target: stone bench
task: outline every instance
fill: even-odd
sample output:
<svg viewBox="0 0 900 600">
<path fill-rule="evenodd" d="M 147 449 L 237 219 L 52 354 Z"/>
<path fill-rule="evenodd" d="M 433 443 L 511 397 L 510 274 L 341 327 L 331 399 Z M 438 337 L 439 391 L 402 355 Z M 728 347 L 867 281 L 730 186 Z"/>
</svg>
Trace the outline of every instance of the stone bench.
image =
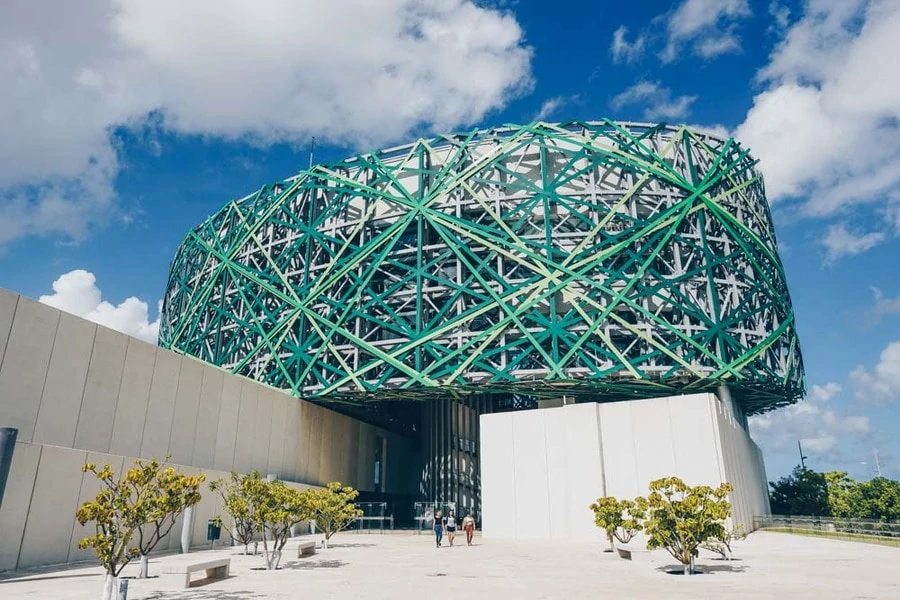
<svg viewBox="0 0 900 600">
<path fill-rule="evenodd" d="M 191 584 L 191 573 L 199 571 L 206 571 L 206 578 L 213 579 L 223 579 L 229 577 L 230 567 L 230 558 L 216 559 L 190 563 L 188 562 L 164 566 L 162 567 L 161 572 L 167 574 L 183 574 L 185 577 L 184 582 L 184 588 L 189 588 Z"/>
<path fill-rule="evenodd" d="M 315 554 L 316 550 L 316 541 L 307 541 L 305 542 L 300 542 L 297 547 L 297 557 L 301 558 L 305 556 L 311 556 Z"/>
</svg>

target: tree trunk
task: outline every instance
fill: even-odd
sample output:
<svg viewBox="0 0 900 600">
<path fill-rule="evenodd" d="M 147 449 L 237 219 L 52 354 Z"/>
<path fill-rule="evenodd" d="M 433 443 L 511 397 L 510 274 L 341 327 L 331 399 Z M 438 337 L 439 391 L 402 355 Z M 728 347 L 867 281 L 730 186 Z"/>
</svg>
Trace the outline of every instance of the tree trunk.
<svg viewBox="0 0 900 600">
<path fill-rule="evenodd" d="M 105 579 L 103 591 L 101 598 L 101 600 L 116 600 L 115 598 L 117 579 L 114 575 L 107 574 Z"/>
<path fill-rule="evenodd" d="M 144 579 L 148 578 L 149 560 L 147 554 L 141 554 L 140 561 L 140 571 L 139 578 Z"/>
<path fill-rule="evenodd" d="M 323 543 L 323 547 L 324 549 L 328 549 L 329 538 L 327 534 L 324 538 Z"/>
<path fill-rule="evenodd" d="M 243 553 L 245 556 L 249 554 L 249 543 L 245 543 L 244 545 L 244 549 Z"/>
</svg>

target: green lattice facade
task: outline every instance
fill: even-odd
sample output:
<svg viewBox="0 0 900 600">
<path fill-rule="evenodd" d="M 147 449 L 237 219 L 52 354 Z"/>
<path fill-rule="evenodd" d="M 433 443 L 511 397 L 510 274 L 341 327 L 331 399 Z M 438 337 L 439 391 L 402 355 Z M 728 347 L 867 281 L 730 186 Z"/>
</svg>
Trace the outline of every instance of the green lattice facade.
<svg viewBox="0 0 900 600">
<path fill-rule="evenodd" d="M 735 141 L 676 127 L 603 121 L 516 126 L 438 137 L 313 168 L 230 203 L 188 234 L 172 263 L 160 330 L 160 344 L 316 401 L 354 403 L 397 399 L 414 400 L 478 393 L 607 400 L 707 391 L 726 383 L 748 415 L 796 401 L 804 392 L 803 366 L 791 303 L 761 176 L 747 150 Z"/>
</svg>

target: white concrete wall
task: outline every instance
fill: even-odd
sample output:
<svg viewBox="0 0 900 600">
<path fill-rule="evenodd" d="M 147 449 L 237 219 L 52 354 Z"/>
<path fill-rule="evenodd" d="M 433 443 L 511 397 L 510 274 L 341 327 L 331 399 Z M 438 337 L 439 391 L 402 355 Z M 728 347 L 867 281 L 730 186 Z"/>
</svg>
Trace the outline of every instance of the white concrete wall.
<svg viewBox="0 0 900 600">
<path fill-rule="evenodd" d="M 690 485 L 730 483 L 736 488 L 731 497 L 734 512 L 733 521 L 751 528 L 753 515 L 769 514 L 766 479 L 761 453 L 733 413 L 714 394 L 696 394 L 683 396 L 600 404 L 581 404 L 519 412 L 487 414 L 481 417 L 481 455 L 483 525 L 484 535 L 500 538 L 535 538 L 602 539 L 588 506 L 601 495 L 629 498 L 647 494 L 650 480 L 676 475 Z"/>
<path fill-rule="evenodd" d="M 76 506 L 97 491 L 79 468 L 86 461 L 129 466 L 135 458 L 166 458 L 190 472 L 204 472 L 214 479 L 231 471 L 273 473 L 286 482 L 319 486 L 335 479 L 365 491 L 374 490 L 374 438 L 381 435 L 388 443 L 387 492 L 408 492 L 411 483 L 404 477 L 403 460 L 414 454 L 408 440 L 193 359 L 121 334 L 0 289 L 0 425 L 19 428 L 17 447 L 0 515 L 0 570 L 71 561 L 87 556 L 76 549 L 79 536 L 74 514 Z M 196 542 L 205 541 L 205 520 L 215 512 L 212 494 L 207 493 L 195 524 Z M 170 541 L 177 548 L 179 534 Z"/>
</svg>

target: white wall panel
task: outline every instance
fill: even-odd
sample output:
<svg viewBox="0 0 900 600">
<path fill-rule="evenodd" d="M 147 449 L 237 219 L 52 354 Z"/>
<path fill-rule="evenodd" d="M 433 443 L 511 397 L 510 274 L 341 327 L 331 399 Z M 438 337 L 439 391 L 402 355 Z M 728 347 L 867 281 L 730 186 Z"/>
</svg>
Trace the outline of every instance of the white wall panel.
<svg viewBox="0 0 900 600">
<path fill-rule="evenodd" d="M 598 537 L 598 531 L 593 524 L 592 514 L 588 508 L 604 490 L 604 469 L 602 460 L 598 405 L 587 403 L 566 406 L 558 410 L 563 412 L 566 423 L 566 450 L 568 457 L 566 464 L 569 481 L 569 501 L 568 508 L 570 524 L 569 535 L 577 539 L 592 539 Z"/>
<path fill-rule="evenodd" d="M 157 353 L 151 385 L 148 405 L 144 424 L 141 449 L 139 456 L 163 459 L 168 452 L 181 366 L 181 356 L 161 349 Z"/>
<path fill-rule="evenodd" d="M 484 414 L 480 418 L 481 436 L 480 445 L 483 534 L 499 538 L 515 537 L 516 528 L 517 500 L 515 476 L 515 456 L 510 451 L 514 444 L 512 413 Z"/>
<path fill-rule="evenodd" d="M 18 569 L 40 565 L 64 563 L 68 557 L 73 528 L 73 522 L 82 481 L 82 468 L 87 456 L 87 452 L 43 445 L 39 465 L 19 558 Z"/>
<path fill-rule="evenodd" d="M 569 535 L 571 528 L 571 517 L 569 508 L 571 503 L 571 491 L 569 487 L 569 465 L 570 456 L 567 449 L 568 425 L 567 414 L 563 411 L 545 411 L 544 416 L 545 436 L 547 455 L 547 487 L 549 507 L 549 516 L 550 538 L 565 538 Z"/>
<path fill-rule="evenodd" d="M 44 385 L 33 439 L 34 443 L 43 443 L 72 448 L 74 441 L 96 329 L 96 325 L 67 313 L 61 313 Z"/>
<path fill-rule="evenodd" d="M 0 398 L 13 400 L 0 402 L 0 421 L 5 425 L 19 429 L 18 439 L 22 441 L 32 441 L 43 389 L 60 314 L 58 310 L 20 296 L 0 370 Z"/>
<path fill-rule="evenodd" d="M 168 452 L 171 456 L 171 461 L 180 464 L 190 464 L 193 455 L 197 428 L 197 423 L 204 370 L 204 364 L 198 360 L 187 356 L 182 356 L 178 379 L 178 385 L 174 407 L 168 448 Z"/>
<path fill-rule="evenodd" d="M 216 430 L 215 453 L 213 467 L 218 470 L 229 472 L 234 468 L 234 461 L 240 416 L 242 385 L 242 380 L 234 376 L 228 376 L 223 380 L 221 399 L 218 415 L 218 425 Z"/>
<path fill-rule="evenodd" d="M 549 512 L 547 451 L 544 432 L 544 411 L 521 411 L 512 413 L 513 433 L 514 442 L 511 450 L 515 457 L 514 469 L 515 493 L 516 538 L 549 538 Z"/>
<path fill-rule="evenodd" d="M 604 461 L 603 460 L 606 495 L 624 498 L 632 498 L 646 493 L 645 488 L 639 483 L 634 441 L 634 427 L 632 417 L 632 402 L 616 402 L 614 403 L 603 403 L 598 406 Z"/>
<path fill-rule="evenodd" d="M 28 516 L 41 452 L 41 446 L 17 441 L 15 448 L 2 505 L 0 509 L 0 571 L 9 570 L 16 568 L 26 521 Z"/>
<path fill-rule="evenodd" d="M 215 457 L 217 432 L 220 416 L 219 412 L 222 396 L 225 373 L 221 370 L 208 365 L 204 365 L 196 427 L 195 439 L 192 457 L 189 464 L 199 467 L 209 469 L 213 467 Z"/>
<path fill-rule="evenodd" d="M 79 541 L 83 538 L 95 535 L 95 526 L 91 521 L 82 526 L 75 519 L 71 533 L 67 561 L 71 562 L 95 560 L 96 555 L 91 548 L 82 550 L 78 548 Z M 132 459 L 125 463 L 123 456 L 112 455 L 101 453 L 87 452 L 85 461 L 97 465 L 98 470 L 102 469 L 104 465 L 109 464 L 116 476 L 121 476 L 125 470 L 134 467 Z M 102 488 L 102 484 L 93 473 L 83 473 L 80 484 L 76 508 L 81 506 L 85 502 L 95 499 Z"/>
<path fill-rule="evenodd" d="M 128 336 L 103 327 L 97 327 L 79 416 L 74 445 L 76 448 L 106 453 L 110 450 L 118 399 L 122 381 L 128 344 Z"/>
<path fill-rule="evenodd" d="M 254 420 L 253 441 L 251 460 L 252 469 L 267 474 L 269 448 L 271 441 L 272 418 L 274 397 L 278 392 L 261 386 L 258 390 L 256 415 Z"/>
<path fill-rule="evenodd" d="M 129 338 L 126 351 L 124 368 L 115 412 L 112 438 L 110 444 L 110 453 L 127 456 L 136 456 L 140 453 L 155 364 L 157 357 L 157 348 L 134 338 Z"/>
<path fill-rule="evenodd" d="M 289 397 L 281 392 L 272 390 L 271 400 L 272 408 L 266 472 L 277 474 L 280 479 L 287 479 L 284 472 L 284 464 L 283 460 L 285 443 L 285 432 L 287 425 L 287 405 Z"/>
<path fill-rule="evenodd" d="M 668 404 L 672 432 L 676 470 L 684 481 L 690 485 L 696 485 L 700 482 L 717 485 L 724 480 L 724 472 L 720 472 L 718 460 L 709 460 L 708 457 L 718 454 L 715 432 L 712 423 L 711 403 L 717 401 L 712 394 L 696 394 L 693 395 L 660 399 Z"/>
<path fill-rule="evenodd" d="M 248 380 L 241 380 L 240 407 L 237 431 L 237 436 L 234 449 L 233 470 L 240 472 L 247 472 L 252 471 L 252 465 L 255 421 L 257 416 L 257 412 L 259 388 L 252 382 Z"/>
<path fill-rule="evenodd" d="M 0 288 L 0 365 L 2 365 L 16 307 L 19 296 Z"/>
</svg>

